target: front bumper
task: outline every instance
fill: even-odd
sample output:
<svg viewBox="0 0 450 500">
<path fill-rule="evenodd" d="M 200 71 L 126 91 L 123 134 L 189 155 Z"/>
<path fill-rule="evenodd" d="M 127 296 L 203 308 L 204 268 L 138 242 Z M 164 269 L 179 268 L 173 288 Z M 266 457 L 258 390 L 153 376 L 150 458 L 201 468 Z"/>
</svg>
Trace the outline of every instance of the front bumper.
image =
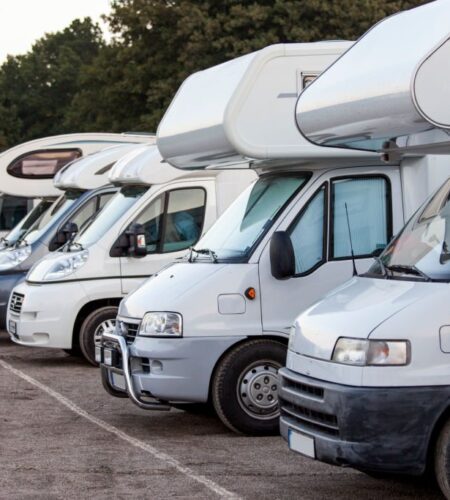
<svg viewBox="0 0 450 500">
<path fill-rule="evenodd" d="M 446 409 L 450 396 L 450 386 L 431 387 L 366 388 L 346 386 L 322 381 L 298 374 L 284 367 L 280 372 L 280 428 L 282 436 L 289 442 L 290 435 L 298 433 L 313 439 L 315 458 L 326 463 L 343 466 L 350 466 L 360 470 L 419 475 L 425 471 L 429 445 L 433 429 L 439 418 Z"/>
<path fill-rule="evenodd" d="M 101 364 L 102 378 L 105 388 L 110 394 L 121 397 L 128 395 L 133 402 L 144 409 L 157 409 L 157 405 L 167 406 L 167 402 L 174 403 L 207 402 L 209 395 L 210 381 L 215 365 L 223 353 L 234 344 L 240 341 L 242 337 L 172 338 L 149 338 L 139 337 L 129 345 L 121 335 L 104 334 L 101 347 L 97 352 L 98 360 Z M 146 408 L 146 403 L 152 405 Z"/>
<path fill-rule="evenodd" d="M 45 347 L 64 349 L 72 348 L 73 327 L 77 313 L 86 301 L 87 294 L 78 282 L 38 285 L 32 285 L 24 282 L 15 287 L 14 292 L 24 296 L 23 303 L 19 313 L 8 309 L 7 320 L 8 330 L 13 341 L 21 345 L 36 347 L 40 346 Z M 15 331 L 11 331 L 11 322 L 14 323 Z"/>
<path fill-rule="evenodd" d="M 0 274 L 0 330 L 5 330 L 7 323 L 7 313 L 10 296 L 13 290 L 19 283 L 25 279 L 27 273 L 21 272 L 20 273 L 4 274 Z"/>
</svg>

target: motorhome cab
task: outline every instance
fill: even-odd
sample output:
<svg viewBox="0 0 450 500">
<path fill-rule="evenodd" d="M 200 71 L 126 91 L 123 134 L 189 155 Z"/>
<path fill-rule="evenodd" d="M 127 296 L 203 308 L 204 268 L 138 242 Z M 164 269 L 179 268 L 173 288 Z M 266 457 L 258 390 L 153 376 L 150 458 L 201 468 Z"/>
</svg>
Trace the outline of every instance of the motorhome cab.
<svg viewBox="0 0 450 500">
<path fill-rule="evenodd" d="M 80 133 L 82 134 L 70 134 L 48 137 L 27 142 L 9 149 L 0 154 L 0 237 L 7 237 L 5 241 L 0 241 L 0 247 L 13 244 L 18 233 L 11 234 L 11 232 L 27 214 L 33 208 L 39 207 L 28 222 L 39 216 L 52 197 L 57 197 L 61 193 L 53 186 L 53 177 L 64 165 L 96 150 L 122 142 L 134 141 L 138 136 L 130 134 Z"/>
<path fill-rule="evenodd" d="M 163 162 L 156 146 L 144 146 L 126 156 L 115 165 L 110 175 L 110 182 L 120 189 L 104 209 L 84 231 L 80 231 L 71 244 L 41 260 L 30 272 L 25 282 L 16 287 L 12 295 L 8 318 L 15 328 L 10 332 L 14 341 L 23 345 L 50 347 L 62 349 L 79 349 L 88 361 L 96 365 L 95 346 L 102 334 L 113 331 L 119 303 L 124 296 L 139 285 L 142 281 L 185 253 L 213 223 L 217 217 L 256 176 L 248 167 L 240 170 L 206 170 L 190 172 L 173 167 Z M 126 333 L 130 339 L 136 332 L 130 327 Z M 20 307 L 16 306 L 15 297 L 19 297 Z"/>
<path fill-rule="evenodd" d="M 298 317 L 291 334 L 286 368 L 280 371 L 281 432 L 293 450 L 328 463 L 369 471 L 421 475 L 428 469 L 434 472 L 445 496 L 450 499 L 450 182 L 448 179 L 418 210 L 367 272 L 351 279 Z M 317 144 L 361 148 L 383 148 L 387 157 L 436 152 L 450 152 L 450 92 L 447 83 L 450 76 L 450 2 L 441 0 L 389 18 L 368 32 L 352 49 L 309 88 L 299 99 L 297 115 L 301 131 Z M 444 162 L 431 172 L 433 179 L 449 172 Z M 416 195 L 418 186 L 414 183 L 404 186 L 411 198 Z M 305 111 L 309 119 L 303 121 Z M 371 211 L 366 205 L 365 215 Z"/>
<path fill-rule="evenodd" d="M 212 402 L 219 416 L 231 429 L 247 433 L 264 434 L 278 431 L 278 369 L 284 365 L 290 326 L 299 310 L 308 307 L 326 292 L 352 276 L 351 248 L 348 227 L 350 223 L 358 271 L 365 272 L 373 261 L 373 255 L 379 253 L 427 195 L 429 174 L 441 161 L 437 158 L 418 158 L 386 165 L 374 154 L 316 147 L 301 137 L 294 120 L 295 101 L 305 82 L 331 64 L 351 44 L 336 43 L 277 45 L 193 75 L 182 86 L 161 123 L 158 133 L 158 146 L 163 157 L 180 168 L 190 168 L 215 162 L 227 163 L 249 158 L 260 178 L 245 190 L 199 242 L 185 260 L 163 270 L 122 301 L 119 311 L 117 333 L 103 335 L 103 375 L 106 388 L 116 396 L 128 395 L 133 402 L 145 409 L 167 409 L 172 404 Z M 404 181 L 412 183 L 419 193 L 413 207 L 404 196 Z"/>
<path fill-rule="evenodd" d="M 108 182 L 108 173 L 113 163 L 125 154 L 141 144 L 125 144 L 113 146 L 80 159 L 59 171 L 55 178 L 55 186 L 65 193 L 46 210 L 44 214 L 26 229 L 12 246 L 0 251 L 0 329 L 5 328 L 6 313 L 7 305 L 12 290 L 18 283 L 24 279 L 31 266 L 46 254 L 59 248 L 75 233 L 91 220 L 97 211 L 101 209 L 117 190 L 114 186 L 105 186 Z"/>
</svg>

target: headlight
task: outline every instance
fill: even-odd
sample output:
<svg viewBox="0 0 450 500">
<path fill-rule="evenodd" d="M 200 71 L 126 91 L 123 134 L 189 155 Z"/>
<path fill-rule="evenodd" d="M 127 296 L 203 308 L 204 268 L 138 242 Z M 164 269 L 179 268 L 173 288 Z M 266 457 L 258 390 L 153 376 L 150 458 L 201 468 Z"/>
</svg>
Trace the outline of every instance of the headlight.
<svg viewBox="0 0 450 500">
<path fill-rule="evenodd" d="M 31 247 L 27 245 L 28 246 L 21 247 L 11 250 L 5 250 L 0 253 L 0 272 L 14 267 L 18 265 L 24 261 L 30 256 L 31 252 Z"/>
<path fill-rule="evenodd" d="M 87 262 L 89 255 L 88 249 L 73 255 L 69 254 L 66 258 L 62 258 L 55 261 L 51 268 L 48 270 L 43 279 L 46 281 L 58 280 L 63 278 L 73 273 Z"/>
<path fill-rule="evenodd" d="M 140 325 L 138 335 L 143 336 L 157 336 L 180 337 L 182 336 L 182 318 L 180 314 L 171 312 L 151 312 L 146 313 Z"/>
<path fill-rule="evenodd" d="M 348 338 L 339 338 L 335 346 L 333 353 L 332 360 L 338 363 L 361 366 L 381 366 L 404 365 L 408 364 L 410 357 L 410 350 L 408 341 L 392 340 L 387 341 L 381 340 L 364 340 Z"/>
</svg>

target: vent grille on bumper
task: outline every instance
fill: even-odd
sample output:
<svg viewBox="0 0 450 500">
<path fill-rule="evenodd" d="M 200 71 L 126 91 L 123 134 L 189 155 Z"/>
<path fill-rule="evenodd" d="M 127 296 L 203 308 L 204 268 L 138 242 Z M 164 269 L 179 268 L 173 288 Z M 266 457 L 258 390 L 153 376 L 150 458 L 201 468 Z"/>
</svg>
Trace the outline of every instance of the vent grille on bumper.
<svg viewBox="0 0 450 500">
<path fill-rule="evenodd" d="M 127 343 L 128 344 L 132 344 L 135 340 L 139 328 L 139 324 L 131 323 L 120 322 L 120 330 Z"/>
<path fill-rule="evenodd" d="M 288 378 L 284 378 L 284 387 L 296 393 L 301 393 L 310 396 L 318 398 L 323 399 L 324 394 L 324 390 L 320 387 L 307 384 L 292 380 Z"/>
<path fill-rule="evenodd" d="M 14 292 L 12 295 L 10 303 L 10 310 L 18 314 L 22 313 L 21 312 L 25 296 L 21 294 Z"/>
<path fill-rule="evenodd" d="M 308 430 L 308 429 L 318 431 L 333 436 L 339 436 L 339 431 L 337 417 L 326 413 L 314 410 L 282 400 L 280 401 L 281 409 L 281 414 L 286 420 L 291 421 L 294 426 Z"/>
</svg>

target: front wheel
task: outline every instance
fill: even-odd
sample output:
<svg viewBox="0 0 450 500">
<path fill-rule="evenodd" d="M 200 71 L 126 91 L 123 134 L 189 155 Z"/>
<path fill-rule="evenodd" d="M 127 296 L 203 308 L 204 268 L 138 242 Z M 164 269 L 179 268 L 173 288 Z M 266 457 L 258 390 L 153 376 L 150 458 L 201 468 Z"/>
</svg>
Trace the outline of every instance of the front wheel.
<svg viewBox="0 0 450 500">
<path fill-rule="evenodd" d="M 118 307 L 112 306 L 105 306 L 94 311 L 87 316 L 82 325 L 79 334 L 79 342 L 82 354 L 87 361 L 94 366 L 99 366 L 95 359 L 95 346 L 100 344 L 102 335 L 106 332 L 113 333 L 115 328 L 116 319 L 118 311 Z"/>
<path fill-rule="evenodd" d="M 441 431 L 438 438 L 436 445 L 434 459 L 434 465 L 436 478 L 442 492 L 447 499 L 450 499 L 450 420 L 449 418 Z"/>
<path fill-rule="evenodd" d="M 278 369 L 285 365 L 286 353 L 286 346 L 278 341 L 262 339 L 257 339 L 239 345 L 230 351 L 220 362 L 215 372 L 212 383 L 212 401 L 217 414 L 224 424 L 235 432 L 253 435 L 268 435 L 279 434 L 278 376 Z"/>
</svg>

